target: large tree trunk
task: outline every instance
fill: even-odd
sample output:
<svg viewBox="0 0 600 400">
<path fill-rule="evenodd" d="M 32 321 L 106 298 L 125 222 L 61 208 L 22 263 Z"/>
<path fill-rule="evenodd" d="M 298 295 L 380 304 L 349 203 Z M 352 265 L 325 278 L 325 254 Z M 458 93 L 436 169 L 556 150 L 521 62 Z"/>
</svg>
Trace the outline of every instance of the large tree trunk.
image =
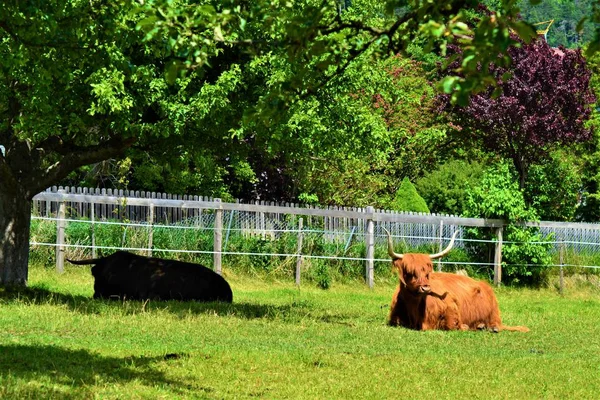
<svg viewBox="0 0 600 400">
<path fill-rule="evenodd" d="M 0 286 L 26 286 L 28 275 L 29 243 L 32 198 L 37 193 L 64 178 L 78 167 L 108 159 L 120 155 L 135 142 L 135 138 L 124 139 L 115 137 L 101 143 L 81 148 L 71 143 L 64 143 L 60 137 L 52 136 L 35 145 L 28 140 L 20 141 L 12 135 L 12 131 L 6 132 L 0 131 L 0 140 L 4 136 L 4 142 L 9 144 L 0 155 Z M 48 154 L 48 160 L 43 160 L 44 154 Z"/>
<path fill-rule="evenodd" d="M 17 188 L 8 188 L 4 185 L 0 184 L 0 285 L 5 286 L 23 286 L 27 285 L 31 210 L 31 206 L 32 202 L 27 195 Z"/>
</svg>

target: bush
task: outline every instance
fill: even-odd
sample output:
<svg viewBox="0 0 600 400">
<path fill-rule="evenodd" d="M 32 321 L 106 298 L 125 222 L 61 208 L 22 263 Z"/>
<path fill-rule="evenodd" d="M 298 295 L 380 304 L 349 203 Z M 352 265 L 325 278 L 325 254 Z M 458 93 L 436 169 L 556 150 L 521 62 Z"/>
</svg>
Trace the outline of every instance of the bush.
<svg viewBox="0 0 600 400">
<path fill-rule="evenodd" d="M 477 162 L 471 162 L 460 160 L 454 160 L 440 165 L 437 169 L 430 172 L 415 182 L 416 188 L 426 202 L 432 212 L 437 213 L 444 213 L 454 215 L 463 215 L 466 198 L 466 188 L 477 186 L 483 174 L 483 168 L 481 164 Z"/>
<path fill-rule="evenodd" d="M 556 152 L 543 164 L 532 165 L 529 170 L 525 191 L 525 197 L 540 216 L 542 220 L 563 221 L 572 221 L 575 216 L 582 185 L 581 175 L 576 167 L 576 161 L 561 152 Z"/>
<path fill-rule="evenodd" d="M 405 177 L 395 195 L 395 197 L 391 204 L 392 209 L 399 211 L 429 213 L 429 210 L 425 201 L 419 194 L 413 185 L 407 177 Z"/>
<path fill-rule="evenodd" d="M 531 208 L 527 207 L 523 195 L 507 164 L 497 164 L 486 171 L 482 177 L 480 185 L 467 191 L 467 200 L 465 204 L 465 216 L 472 217 L 502 219 L 508 222 L 504 232 L 503 257 L 503 277 L 515 284 L 529 284 L 538 285 L 542 283 L 544 276 L 551 261 L 549 238 L 544 238 L 537 228 L 520 226 L 520 223 L 539 219 L 535 211 Z M 493 239 L 488 229 L 467 229 L 467 235 L 475 239 Z M 468 246 L 473 256 L 481 259 L 486 250 L 480 244 L 472 244 Z"/>
</svg>

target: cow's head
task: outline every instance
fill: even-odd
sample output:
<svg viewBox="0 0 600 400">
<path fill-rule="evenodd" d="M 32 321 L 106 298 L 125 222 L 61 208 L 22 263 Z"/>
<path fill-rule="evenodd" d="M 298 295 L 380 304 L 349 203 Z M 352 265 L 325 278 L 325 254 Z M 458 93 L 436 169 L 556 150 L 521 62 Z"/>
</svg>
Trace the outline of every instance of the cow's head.
<svg viewBox="0 0 600 400">
<path fill-rule="evenodd" d="M 425 295 L 431 292 L 431 288 L 429 282 L 430 274 L 433 270 L 432 260 L 446 256 L 452 248 L 458 231 L 454 233 L 448 246 L 441 252 L 434 254 L 429 254 L 413 253 L 403 254 L 395 253 L 390 233 L 386 230 L 388 237 L 388 253 L 392 259 L 394 267 L 397 268 L 401 285 L 409 292 L 416 295 Z"/>
</svg>

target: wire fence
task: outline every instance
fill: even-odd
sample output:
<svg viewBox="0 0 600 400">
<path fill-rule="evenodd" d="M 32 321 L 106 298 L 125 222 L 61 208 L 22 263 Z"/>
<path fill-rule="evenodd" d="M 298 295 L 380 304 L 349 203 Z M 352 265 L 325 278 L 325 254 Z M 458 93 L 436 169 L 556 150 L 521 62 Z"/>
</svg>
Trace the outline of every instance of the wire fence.
<svg viewBox="0 0 600 400">
<path fill-rule="evenodd" d="M 62 268 L 60 258 L 83 258 L 104 255 L 119 249 L 152 255 L 192 259 L 194 255 L 220 272 L 221 257 L 225 256 L 226 265 L 242 258 L 251 265 L 277 263 L 290 265 L 308 263 L 312 260 L 327 260 L 332 263 L 351 262 L 355 269 L 364 268 L 365 279 L 372 284 L 374 272 L 388 268 L 386 228 L 390 232 L 399 251 L 438 252 L 454 232 L 459 231 L 454 248 L 461 249 L 476 243 L 487 248 L 487 257 L 476 262 L 450 256 L 435 264 L 442 270 L 465 268 L 490 270 L 498 268 L 502 260 L 498 257 L 503 221 L 466 218 L 446 215 L 401 213 L 365 208 L 331 208 L 301 207 L 294 204 L 224 203 L 219 200 L 194 197 L 158 195 L 127 197 L 128 193 L 97 193 L 80 188 L 63 189 L 56 188 L 35 196 L 32 214 L 32 250 L 43 248 L 56 250 L 57 268 Z M 600 268 L 593 259 L 600 253 L 600 225 L 540 222 L 528 224 L 539 227 L 544 236 L 550 237 L 555 261 L 549 267 L 577 267 L 593 271 Z M 465 238 L 464 228 L 477 227 L 490 230 L 492 239 L 476 240 Z M 584 254 L 590 257 L 558 257 L 559 252 L 578 256 Z"/>
</svg>

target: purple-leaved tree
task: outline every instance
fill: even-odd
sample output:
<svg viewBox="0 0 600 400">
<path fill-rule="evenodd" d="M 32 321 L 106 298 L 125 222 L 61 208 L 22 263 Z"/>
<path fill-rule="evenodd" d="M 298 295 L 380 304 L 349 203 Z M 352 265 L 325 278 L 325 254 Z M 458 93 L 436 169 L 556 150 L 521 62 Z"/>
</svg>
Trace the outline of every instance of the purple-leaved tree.
<svg viewBox="0 0 600 400">
<path fill-rule="evenodd" d="M 492 88 L 471 97 L 469 104 L 463 107 L 450 104 L 448 95 L 441 95 L 443 107 L 450 111 L 451 125 L 471 139 L 480 139 L 486 148 L 511 160 L 519 176 L 520 188 L 525 187 L 529 167 L 532 163 L 542 161 L 555 146 L 585 141 L 591 138 L 591 131 L 584 126 L 591 114 L 591 105 L 596 101 L 590 86 L 591 73 L 580 50 L 568 50 L 564 48 L 551 48 L 542 37 L 527 44 L 510 48 L 508 52 L 512 60 L 511 67 L 490 66 L 501 93 L 494 95 Z"/>
</svg>

